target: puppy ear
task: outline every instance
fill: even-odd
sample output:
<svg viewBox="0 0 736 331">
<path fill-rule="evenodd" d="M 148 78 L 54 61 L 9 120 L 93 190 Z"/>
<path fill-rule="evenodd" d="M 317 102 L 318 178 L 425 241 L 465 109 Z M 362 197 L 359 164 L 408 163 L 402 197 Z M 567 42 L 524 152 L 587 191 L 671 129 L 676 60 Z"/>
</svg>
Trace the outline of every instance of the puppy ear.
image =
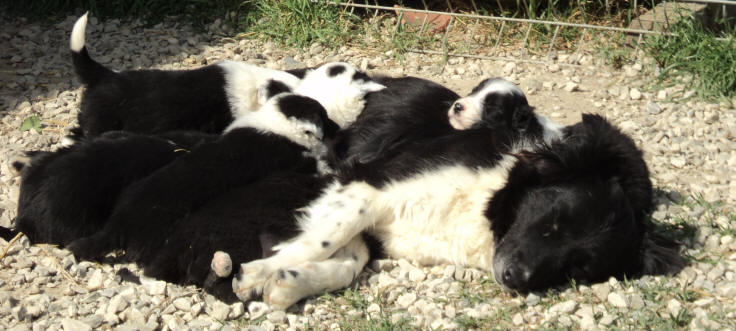
<svg viewBox="0 0 736 331">
<path fill-rule="evenodd" d="M 529 128 L 530 122 L 534 118 L 534 108 L 530 106 L 526 105 L 520 105 L 513 111 L 511 122 L 512 120 L 511 126 L 514 130 L 522 132 Z"/>
<path fill-rule="evenodd" d="M 641 253 L 641 274 L 650 275 L 673 274 L 678 272 L 684 268 L 685 264 L 685 260 L 680 254 L 680 244 L 672 240 L 652 231 L 651 229 L 647 229 L 642 240 Z"/>
</svg>

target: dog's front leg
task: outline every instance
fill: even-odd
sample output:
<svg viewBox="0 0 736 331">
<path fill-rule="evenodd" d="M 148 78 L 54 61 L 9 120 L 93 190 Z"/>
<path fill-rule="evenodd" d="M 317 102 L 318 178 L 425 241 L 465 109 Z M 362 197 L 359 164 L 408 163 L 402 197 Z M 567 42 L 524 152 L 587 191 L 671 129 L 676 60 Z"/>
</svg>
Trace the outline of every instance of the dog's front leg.
<svg viewBox="0 0 736 331">
<path fill-rule="evenodd" d="M 314 262 L 326 260 L 365 229 L 374 223 L 378 214 L 377 206 L 370 206 L 377 189 L 364 182 L 353 182 L 346 185 L 335 183 L 328 187 L 321 196 L 306 207 L 299 223 L 303 232 L 289 242 L 278 245 L 278 252 L 271 257 L 242 264 L 239 273 L 233 280 L 233 289 L 240 299 L 245 301 L 261 294 L 265 283 L 278 269 L 298 266 L 305 262 Z"/>
<path fill-rule="evenodd" d="M 334 291 L 349 286 L 361 271 L 369 259 L 369 251 L 360 234 L 354 238 L 327 260 L 315 262 L 306 262 L 286 268 L 281 268 L 271 275 L 264 286 L 263 300 L 269 304 L 272 308 L 284 310 L 303 298 L 321 293 Z"/>
</svg>

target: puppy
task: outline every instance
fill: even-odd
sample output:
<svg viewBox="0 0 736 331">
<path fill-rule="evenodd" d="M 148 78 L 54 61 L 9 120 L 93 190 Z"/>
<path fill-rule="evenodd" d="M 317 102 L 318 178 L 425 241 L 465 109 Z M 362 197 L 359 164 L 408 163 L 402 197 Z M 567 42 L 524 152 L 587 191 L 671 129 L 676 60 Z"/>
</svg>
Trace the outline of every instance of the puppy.
<svg viewBox="0 0 736 331">
<path fill-rule="evenodd" d="M 116 131 L 111 131 L 93 139 L 86 139 L 77 144 L 51 152 L 36 151 L 27 153 L 26 157 L 18 159 L 11 164 L 22 176 L 15 229 L 27 235 L 31 243 L 49 243 L 64 246 L 75 239 L 91 235 L 102 228 L 120 193 L 124 188 L 183 155 L 200 143 L 214 139 L 215 136 L 194 132 L 174 132 L 155 136 Z"/>
<path fill-rule="evenodd" d="M 157 133 L 175 130 L 194 130 L 208 133 L 219 134 L 236 118 L 260 108 L 268 98 L 282 92 L 292 91 L 299 84 L 299 78 L 286 72 L 264 68 L 240 62 L 226 61 L 192 70 L 136 70 L 117 72 L 110 70 L 91 58 L 85 45 L 85 34 L 87 19 L 86 13 L 77 20 L 72 31 L 70 45 L 74 67 L 79 78 L 86 86 L 78 119 L 80 127 L 73 131 L 74 137 L 88 136 L 93 137 L 107 131 L 122 130 L 143 133 Z"/>
<path fill-rule="evenodd" d="M 313 174 L 318 172 L 318 160 L 324 153 L 322 139 L 332 137 L 338 128 L 336 124 L 327 118 L 325 109 L 314 99 L 287 93 L 272 98 L 260 110 L 246 114 L 237 119 L 217 140 L 200 144 L 190 152 L 145 178 L 127 187 L 120 196 L 104 228 L 95 234 L 74 241 L 67 247 L 77 257 L 83 259 L 96 259 L 115 249 L 124 249 L 127 259 L 143 264 L 150 262 L 181 219 L 214 198 L 235 188 L 247 185 L 272 173 L 283 171 Z"/>
</svg>

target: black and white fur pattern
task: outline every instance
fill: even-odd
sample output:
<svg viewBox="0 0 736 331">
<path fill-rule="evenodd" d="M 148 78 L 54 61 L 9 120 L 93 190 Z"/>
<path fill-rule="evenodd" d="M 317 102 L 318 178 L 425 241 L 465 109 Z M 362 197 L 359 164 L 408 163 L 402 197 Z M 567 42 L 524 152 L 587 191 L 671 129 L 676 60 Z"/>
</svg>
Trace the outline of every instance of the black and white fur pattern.
<svg viewBox="0 0 736 331">
<path fill-rule="evenodd" d="M 356 256 L 365 251 L 358 243 L 363 230 L 377 237 L 386 253 L 393 258 L 405 258 L 424 264 L 452 263 L 492 271 L 497 281 L 507 288 L 520 291 L 539 290 L 560 284 L 570 278 L 589 282 L 612 277 L 675 272 L 684 265 L 675 244 L 652 232 L 645 224 L 645 215 L 651 211 L 651 185 L 641 153 L 629 138 L 598 116 L 584 115 L 582 123 L 564 129 L 564 137 L 541 147 L 511 138 L 513 134 L 481 127 L 457 132 L 447 137 L 429 140 L 404 151 L 397 157 L 370 165 L 383 176 L 375 177 L 370 173 L 361 177 L 345 178 L 328 186 L 319 197 L 307 206 L 299 222 L 302 234 L 278 247 L 279 251 L 271 257 L 242 264 L 233 283 L 233 290 L 240 299 L 247 300 L 259 294 L 276 309 L 284 309 L 305 296 L 348 285 L 364 265 L 331 258 L 336 252 L 354 247 Z M 590 209 L 586 208 L 591 201 L 596 205 Z"/>
<path fill-rule="evenodd" d="M 224 134 L 216 140 L 200 144 L 190 152 L 145 178 L 127 187 L 121 194 L 103 229 L 93 235 L 75 240 L 67 247 L 76 257 L 84 259 L 96 259 L 116 249 L 124 249 L 128 258 L 144 265 L 151 261 L 179 221 L 211 200 L 233 189 L 247 185 L 272 174 L 285 171 L 314 175 L 318 174 L 318 160 L 315 156 L 323 153 L 324 149 L 320 143 L 321 139 L 332 137 L 339 127 L 327 118 L 324 108 L 315 100 L 285 92 L 272 98 L 260 110 L 245 115 L 232 124 Z"/>
<path fill-rule="evenodd" d="M 452 127 L 458 130 L 464 130 L 480 126 L 498 126 L 511 127 L 523 134 L 529 132 L 534 135 L 541 134 L 543 139 L 548 142 L 560 137 L 562 127 L 552 122 L 545 117 L 532 112 L 533 108 L 529 104 L 524 94 L 518 86 L 501 78 L 490 78 L 483 81 L 473 89 L 469 95 L 455 101 L 448 111 L 447 116 Z M 537 121 L 528 121 L 524 116 L 535 116 Z M 529 127 L 519 127 L 523 124 Z"/>
<path fill-rule="evenodd" d="M 75 69 L 79 78 L 86 86 L 78 118 L 80 128 L 74 131 L 77 137 L 84 136 L 93 137 L 110 130 L 123 130 L 141 133 L 157 133 L 175 130 L 193 130 L 218 134 L 236 118 L 260 108 L 268 98 L 279 93 L 292 91 L 298 86 L 300 79 L 286 72 L 264 68 L 240 62 L 226 61 L 192 70 L 136 70 L 116 72 L 105 67 L 91 58 L 85 45 L 85 34 L 87 19 L 87 13 L 77 20 L 71 33 L 70 48 Z"/>
</svg>

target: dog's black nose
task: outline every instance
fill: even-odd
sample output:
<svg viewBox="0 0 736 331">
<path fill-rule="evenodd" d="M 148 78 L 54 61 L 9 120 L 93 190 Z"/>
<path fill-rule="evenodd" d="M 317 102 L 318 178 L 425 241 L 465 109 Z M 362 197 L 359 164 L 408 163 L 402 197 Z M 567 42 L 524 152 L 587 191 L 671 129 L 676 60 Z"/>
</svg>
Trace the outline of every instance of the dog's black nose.
<svg viewBox="0 0 736 331">
<path fill-rule="evenodd" d="M 502 278 L 503 284 L 512 289 L 522 291 L 526 290 L 528 286 L 528 278 L 522 269 L 514 265 L 510 265 L 503 271 Z"/>
<path fill-rule="evenodd" d="M 462 104 L 459 103 L 455 103 L 453 106 L 453 112 L 456 114 L 460 113 L 464 108 Z"/>
</svg>

